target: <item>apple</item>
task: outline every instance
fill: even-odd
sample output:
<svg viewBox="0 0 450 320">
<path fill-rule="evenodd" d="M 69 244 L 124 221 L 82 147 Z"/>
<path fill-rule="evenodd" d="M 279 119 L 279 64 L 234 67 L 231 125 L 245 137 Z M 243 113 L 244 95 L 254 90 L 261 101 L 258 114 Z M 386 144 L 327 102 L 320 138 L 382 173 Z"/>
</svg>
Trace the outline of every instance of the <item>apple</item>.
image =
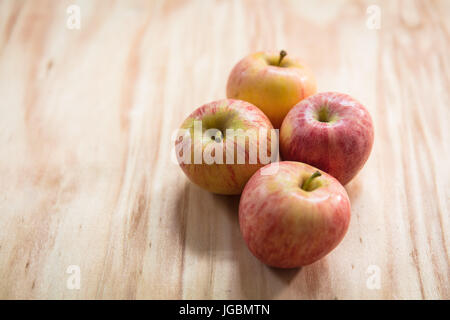
<svg viewBox="0 0 450 320">
<path fill-rule="evenodd" d="M 316 94 L 302 101 L 291 110 L 284 120 L 280 130 L 280 150 L 283 160 L 289 160 L 303 162 L 318 168 L 332 175 L 344 185 L 348 183 L 361 169 L 370 155 L 374 138 L 373 126 L 370 114 L 363 105 L 348 95 L 339 93 L 325 92 Z"/>
<path fill-rule="evenodd" d="M 322 258 L 335 248 L 343 238 L 348 228 L 351 214 L 350 203 L 346 190 L 334 177 L 309 165 L 298 162 L 283 161 L 279 163 L 278 172 L 272 175 L 262 175 L 260 170 L 255 173 L 245 186 L 239 205 L 239 220 L 241 233 L 250 251 L 260 260 L 269 266 L 283 268 L 294 268 L 310 264 Z"/>
<path fill-rule="evenodd" d="M 274 127 L 279 129 L 284 118 L 291 108 L 300 101 L 316 92 L 316 83 L 315 78 L 310 69 L 301 61 L 288 55 L 285 51 L 281 51 L 280 54 L 269 53 L 265 52 L 258 52 L 250 55 L 241 60 L 232 70 L 227 83 L 227 97 L 247 101 L 255 105 L 263 111 L 270 119 Z"/>
<path fill-rule="evenodd" d="M 249 178 L 260 168 L 274 160 L 278 155 L 278 141 L 270 120 L 256 106 L 244 101 L 229 99 L 223 99 L 206 104 L 200 107 L 187 117 L 175 139 L 175 149 L 178 162 L 186 175 L 193 183 L 211 192 L 219 194 L 240 194 Z"/>
</svg>

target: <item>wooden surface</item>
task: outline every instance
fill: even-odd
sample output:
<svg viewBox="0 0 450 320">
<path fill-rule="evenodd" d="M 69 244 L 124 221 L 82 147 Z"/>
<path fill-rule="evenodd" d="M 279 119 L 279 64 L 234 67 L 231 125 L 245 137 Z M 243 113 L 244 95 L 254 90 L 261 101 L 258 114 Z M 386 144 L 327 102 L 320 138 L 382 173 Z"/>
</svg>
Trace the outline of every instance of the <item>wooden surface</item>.
<svg viewBox="0 0 450 320">
<path fill-rule="evenodd" d="M 380 299 L 450 299 L 449 266 L 450 146 L 449 142 L 450 98 L 450 1 L 205 1 L 0 1 L 0 298 L 195 298 Z M 346 187 L 352 202 L 352 220 L 347 235 L 339 247 L 320 262 L 298 270 L 278 270 L 265 267 L 249 253 L 240 235 L 237 217 L 238 198 L 212 195 L 189 183 L 178 166 L 170 160 L 172 133 L 192 110 L 206 102 L 224 97 L 228 74 L 235 63 L 251 51 L 287 49 L 289 53 L 307 60 L 317 76 L 319 92 L 333 90 L 350 94 L 362 102 L 372 114 L 376 135 L 371 157 L 359 175 Z M 81 7 L 81 29 L 67 29 L 67 7 L 73 2 Z M 381 22 L 379 29 L 368 28 L 368 6 L 379 5 Z M 67 285 L 72 266 L 80 266 L 80 289 Z M 380 289 L 372 282 L 379 275 Z"/>
</svg>

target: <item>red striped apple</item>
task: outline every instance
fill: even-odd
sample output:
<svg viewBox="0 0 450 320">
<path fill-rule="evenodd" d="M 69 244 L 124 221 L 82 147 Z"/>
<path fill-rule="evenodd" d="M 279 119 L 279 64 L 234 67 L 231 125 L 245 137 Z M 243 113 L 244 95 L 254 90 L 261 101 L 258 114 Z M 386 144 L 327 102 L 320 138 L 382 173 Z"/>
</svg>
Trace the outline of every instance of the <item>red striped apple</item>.
<svg viewBox="0 0 450 320">
<path fill-rule="evenodd" d="M 281 51 L 280 54 L 261 52 L 254 53 L 244 58 L 234 67 L 229 76 L 227 87 L 227 97 L 237 99 L 245 100 L 255 105 L 263 111 L 269 118 L 275 128 L 280 128 L 283 120 L 290 109 L 300 101 L 316 92 L 316 82 L 313 74 L 309 68 L 300 60 L 289 55 L 285 51 Z"/>
<path fill-rule="evenodd" d="M 280 149 L 283 160 L 289 160 L 307 163 L 329 173 L 345 185 L 358 173 L 368 159 L 372 148 L 374 137 L 373 124 L 369 113 L 363 105 L 348 95 L 339 93 L 327 92 L 316 94 L 302 101 L 293 108 L 284 119 L 280 132 Z"/>
<path fill-rule="evenodd" d="M 293 268 L 310 264 L 322 258 L 335 248 L 343 238 L 348 228 L 351 214 L 349 198 L 343 186 L 333 177 L 324 172 L 304 163 L 284 161 L 279 163 L 278 172 L 272 175 L 262 175 L 260 170 L 248 181 L 242 194 L 239 206 L 239 214 L 240 230 L 249 249 L 259 260 L 270 266 L 282 268 Z"/>
<path fill-rule="evenodd" d="M 261 110 L 248 102 L 230 99 L 225 99 L 206 104 L 195 110 L 183 123 L 176 139 L 175 148 L 177 159 L 186 176 L 195 184 L 211 192 L 221 194 L 240 194 L 249 178 L 259 169 L 276 158 L 278 154 L 278 142 L 277 135 L 268 119 Z"/>
</svg>

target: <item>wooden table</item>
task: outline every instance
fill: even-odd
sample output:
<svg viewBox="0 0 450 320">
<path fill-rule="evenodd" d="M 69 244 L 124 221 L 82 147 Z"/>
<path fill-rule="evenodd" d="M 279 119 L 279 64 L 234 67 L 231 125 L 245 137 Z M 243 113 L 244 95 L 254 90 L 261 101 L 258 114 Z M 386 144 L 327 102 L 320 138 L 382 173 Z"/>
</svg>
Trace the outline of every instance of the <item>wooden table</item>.
<svg viewBox="0 0 450 320">
<path fill-rule="evenodd" d="M 0 1 L 0 298 L 135 298 L 208 299 L 212 298 L 363 299 L 450 299 L 449 268 L 450 142 L 450 1 L 170 1 L 85 1 Z M 204 103 L 224 97 L 227 77 L 235 62 L 252 51 L 284 49 L 308 62 L 317 76 L 319 91 L 343 91 L 362 101 L 372 114 L 376 133 L 371 157 L 359 175 L 346 187 L 352 202 L 352 220 L 345 240 L 328 256 L 315 264 L 296 270 L 279 270 L 266 267 L 250 254 L 240 235 L 237 216 L 239 198 L 213 195 L 191 184 L 171 158 L 171 135 L 191 111 Z M 71 3 L 80 9 L 80 29 L 76 24 L 76 12 Z"/>
</svg>

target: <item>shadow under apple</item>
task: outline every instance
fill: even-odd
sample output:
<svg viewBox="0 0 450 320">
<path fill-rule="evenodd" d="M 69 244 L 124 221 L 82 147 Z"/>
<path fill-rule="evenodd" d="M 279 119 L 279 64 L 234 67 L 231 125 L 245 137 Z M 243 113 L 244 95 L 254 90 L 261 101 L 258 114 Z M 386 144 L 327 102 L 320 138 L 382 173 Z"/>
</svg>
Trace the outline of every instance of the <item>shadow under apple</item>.
<svg viewBox="0 0 450 320">
<path fill-rule="evenodd" d="M 176 220 L 180 241 L 185 247 L 186 252 L 197 256 L 197 258 L 214 256 L 210 263 L 215 264 L 219 263 L 223 260 L 233 260 L 237 268 L 237 274 L 229 274 L 231 278 L 238 277 L 239 281 L 230 281 L 230 287 L 228 291 L 229 298 L 239 298 L 243 296 L 248 299 L 269 299 L 276 298 L 282 291 L 286 289 L 300 272 L 302 268 L 292 269 L 280 269 L 268 267 L 255 258 L 248 249 L 242 237 L 239 229 L 238 212 L 240 196 L 228 196 L 212 194 L 192 184 L 187 182 L 182 189 L 177 198 L 177 209 Z M 217 274 L 213 277 L 221 276 Z"/>
</svg>

